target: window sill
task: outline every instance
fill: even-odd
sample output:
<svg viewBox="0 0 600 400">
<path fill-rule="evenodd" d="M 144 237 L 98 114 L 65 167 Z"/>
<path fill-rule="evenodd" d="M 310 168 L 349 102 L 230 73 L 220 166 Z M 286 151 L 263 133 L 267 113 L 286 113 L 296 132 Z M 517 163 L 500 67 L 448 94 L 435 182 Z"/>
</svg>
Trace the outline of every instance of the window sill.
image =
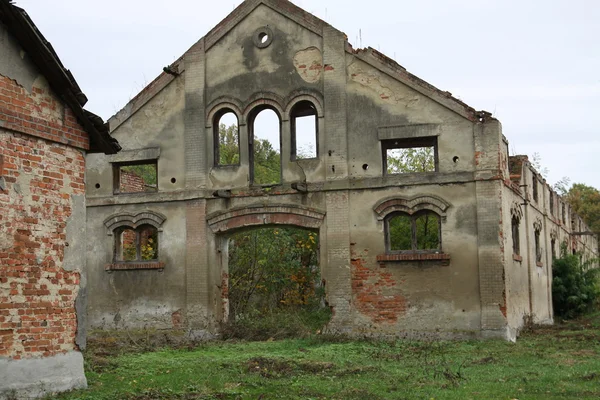
<svg viewBox="0 0 600 400">
<path fill-rule="evenodd" d="M 377 261 L 381 264 L 388 262 L 400 262 L 423 261 L 441 261 L 441 265 L 446 266 L 450 265 L 450 255 L 445 253 L 400 253 L 396 254 L 382 254 L 377 256 Z"/>
<path fill-rule="evenodd" d="M 536 262 L 536 266 L 539 267 L 543 268 L 543 263 L 541 262 Z"/>
<path fill-rule="evenodd" d="M 515 261 L 522 262 L 523 259 L 522 256 L 515 254 L 513 254 L 513 260 Z"/>
<path fill-rule="evenodd" d="M 149 261 L 145 262 L 121 262 L 109 264 L 105 265 L 105 271 L 126 270 L 160 270 L 164 269 L 165 263 L 156 261 Z"/>
</svg>

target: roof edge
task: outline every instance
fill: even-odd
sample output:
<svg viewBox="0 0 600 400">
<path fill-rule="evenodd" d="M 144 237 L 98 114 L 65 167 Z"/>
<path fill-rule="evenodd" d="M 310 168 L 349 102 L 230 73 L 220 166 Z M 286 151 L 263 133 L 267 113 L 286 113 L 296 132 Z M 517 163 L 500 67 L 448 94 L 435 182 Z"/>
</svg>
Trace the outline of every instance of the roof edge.
<svg viewBox="0 0 600 400">
<path fill-rule="evenodd" d="M 0 0 L 0 18 L 10 32 L 28 54 L 41 73 L 45 76 L 54 92 L 65 101 L 84 128 L 90 138 L 90 147 L 89 152 L 103 152 L 107 154 L 114 154 L 121 149 L 118 141 L 110 136 L 108 127 L 100 117 L 84 109 L 87 99 L 69 70 L 65 68 L 52 46 L 45 38 L 31 19 L 24 9 L 18 7 L 9 0 Z"/>
</svg>

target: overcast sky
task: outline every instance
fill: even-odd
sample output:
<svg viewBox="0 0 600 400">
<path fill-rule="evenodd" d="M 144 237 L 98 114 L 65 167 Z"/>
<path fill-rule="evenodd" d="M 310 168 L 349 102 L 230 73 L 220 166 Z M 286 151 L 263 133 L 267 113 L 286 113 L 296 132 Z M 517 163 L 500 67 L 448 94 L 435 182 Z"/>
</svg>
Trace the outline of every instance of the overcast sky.
<svg viewBox="0 0 600 400">
<path fill-rule="evenodd" d="M 486 109 L 499 118 L 513 154 L 540 154 L 543 165 L 549 169 L 548 182 L 553 183 L 564 176 L 600 189 L 600 0 L 374 0 L 358 2 L 345 0 L 295 0 L 296 4 L 345 32 L 355 48 L 371 46 L 387 54 L 414 74 L 443 90 L 449 91 L 476 109 Z M 16 4 L 26 9 L 38 27 L 54 47 L 65 66 L 71 70 L 89 99 L 85 107 L 106 119 L 115 113 L 172 62 L 225 17 L 241 1 L 157 0 L 17 0 Z"/>
</svg>

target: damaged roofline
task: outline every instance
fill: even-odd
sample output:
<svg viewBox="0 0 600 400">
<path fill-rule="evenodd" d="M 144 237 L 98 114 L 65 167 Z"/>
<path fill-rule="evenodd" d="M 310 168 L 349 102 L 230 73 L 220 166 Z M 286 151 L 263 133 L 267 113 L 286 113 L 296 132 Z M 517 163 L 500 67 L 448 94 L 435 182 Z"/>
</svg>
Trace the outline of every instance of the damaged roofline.
<svg viewBox="0 0 600 400">
<path fill-rule="evenodd" d="M 370 47 L 363 49 L 354 49 L 346 37 L 346 52 L 353 55 L 382 72 L 388 75 L 461 116 L 475 123 L 482 123 L 495 119 L 490 112 L 483 110 L 479 111 L 453 96 L 450 92 L 441 90 L 422 79 L 412 74 L 395 61 L 384 54 Z M 262 4 L 283 15 L 316 34 L 323 37 L 323 27 L 330 27 L 337 30 L 325 21 L 304 10 L 287 0 L 245 0 L 204 36 L 197 41 L 180 57 L 169 66 L 180 75 L 185 71 L 185 67 L 181 67 L 185 55 L 201 43 L 205 52 L 213 46 L 242 20 L 257 7 Z M 155 95 L 168 85 L 176 76 L 162 72 L 114 115 L 108 119 L 113 130 L 130 117 Z"/>
<path fill-rule="evenodd" d="M 9 0 L 0 0 L 0 21 L 6 25 L 9 31 L 18 41 L 40 71 L 45 76 L 53 90 L 60 96 L 71 109 L 90 137 L 90 152 L 103 152 L 107 154 L 117 153 L 121 148 L 117 140 L 110 136 L 108 125 L 98 116 L 83 108 L 88 99 L 82 91 L 69 70 L 65 68 L 49 42 L 43 36 L 29 16 L 23 9 L 16 6 Z"/>
</svg>

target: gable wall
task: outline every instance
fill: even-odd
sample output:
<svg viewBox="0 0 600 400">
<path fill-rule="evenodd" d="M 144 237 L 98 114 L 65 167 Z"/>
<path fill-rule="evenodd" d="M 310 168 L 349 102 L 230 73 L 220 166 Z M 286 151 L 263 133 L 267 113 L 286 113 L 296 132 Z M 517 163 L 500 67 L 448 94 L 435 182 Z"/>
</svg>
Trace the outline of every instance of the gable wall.
<svg viewBox="0 0 600 400">
<path fill-rule="evenodd" d="M 484 329 L 497 336 L 510 337 L 503 295 L 505 285 L 502 237 L 506 237 L 502 186 L 509 173 L 499 123 L 492 119 L 474 122 L 423 93 L 382 71 L 377 60 L 348 51 L 344 34 L 326 25 L 319 36 L 262 4 L 207 50 L 204 38 L 194 45 L 177 64 L 179 74 L 139 109 L 125 109 L 112 130 L 125 149 L 121 156 L 88 155 L 89 227 L 99 234 L 104 230 L 102 222 L 114 214 L 150 210 L 166 215 L 161 253 L 166 261 L 164 271 L 103 272 L 103 266 L 112 260 L 112 238 L 106 236 L 88 250 L 88 263 L 98 282 L 91 291 L 91 319 L 96 327 L 140 327 L 151 321 L 176 328 L 171 316 L 183 312 L 189 327 L 215 332 L 215 321 L 226 319 L 226 232 L 213 231 L 206 219 L 231 210 L 267 207 L 307 207 L 326 214 L 320 228 L 322 274 L 335 315 L 332 326 L 343 332 L 366 334 L 463 337 L 479 336 Z M 373 210 L 379 202 L 391 198 L 408 199 L 420 196 L 434 196 L 449 204 L 442 223 L 442 255 L 450 258 L 448 263 L 437 260 L 381 261 L 379 256 L 386 256 L 384 225 Z M 269 189 L 249 185 L 248 115 L 254 106 L 271 106 L 281 114 L 282 184 Z M 401 132 L 412 129 L 418 135 L 436 135 L 440 162 L 438 172 L 384 175 L 379 133 L 387 128 Z M 158 193 L 113 196 L 111 162 L 122 161 L 146 148 L 158 148 Z M 289 103 L 300 95 L 319 101 L 319 156 L 317 160 L 291 161 Z M 239 118 L 241 161 L 240 166 L 214 167 L 213 116 L 222 107 L 234 110 Z M 269 24 L 275 41 L 263 50 L 256 47 L 251 37 L 257 29 Z M 120 288 L 116 299 L 104 300 L 111 286 Z M 292 183 L 306 184 L 306 192 L 292 188 Z M 296 218 L 283 212 L 282 218 L 294 225 Z M 272 215 L 265 211 L 263 221 L 272 220 Z M 527 300 L 514 297 L 520 307 Z"/>
</svg>

